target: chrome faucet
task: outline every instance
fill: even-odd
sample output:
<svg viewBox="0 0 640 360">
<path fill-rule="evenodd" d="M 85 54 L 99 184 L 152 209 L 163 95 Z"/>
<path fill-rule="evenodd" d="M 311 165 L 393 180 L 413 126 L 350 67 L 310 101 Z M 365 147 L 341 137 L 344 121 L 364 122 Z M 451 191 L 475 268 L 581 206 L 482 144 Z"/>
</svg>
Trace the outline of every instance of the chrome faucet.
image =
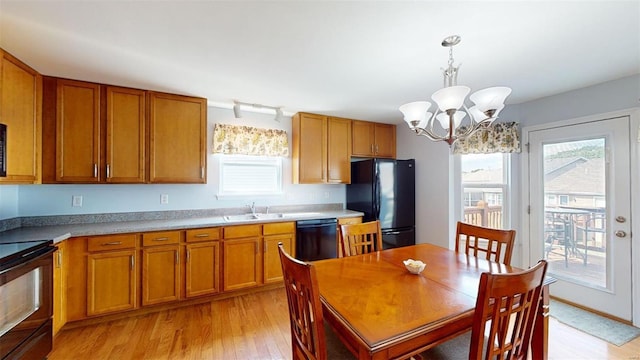
<svg viewBox="0 0 640 360">
<path fill-rule="evenodd" d="M 250 209 L 252 214 L 255 216 L 256 214 L 255 202 L 251 202 L 253 203 L 251 205 L 247 205 Z"/>
</svg>

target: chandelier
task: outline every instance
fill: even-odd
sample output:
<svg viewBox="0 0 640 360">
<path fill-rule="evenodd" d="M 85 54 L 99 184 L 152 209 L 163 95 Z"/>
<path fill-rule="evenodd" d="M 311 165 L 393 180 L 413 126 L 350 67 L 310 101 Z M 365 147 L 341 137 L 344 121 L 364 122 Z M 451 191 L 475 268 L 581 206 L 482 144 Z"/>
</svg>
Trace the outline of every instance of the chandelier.
<svg viewBox="0 0 640 360">
<path fill-rule="evenodd" d="M 464 102 L 471 89 L 466 86 L 457 85 L 457 76 L 460 65 L 454 67 L 453 47 L 461 42 L 461 37 L 457 35 L 446 37 L 442 42 L 442 47 L 449 47 L 449 59 L 447 68 L 443 69 L 444 87 L 434 93 L 431 98 L 437 106 L 433 113 L 428 111 L 431 106 L 431 102 L 423 101 L 412 102 L 402 105 L 399 109 L 404 115 L 404 119 L 410 128 L 418 135 L 424 136 L 433 141 L 443 141 L 451 145 L 458 140 L 466 138 L 482 127 L 488 126 L 497 118 L 498 114 L 504 107 L 504 102 L 507 96 L 511 93 L 511 89 L 507 87 L 492 87 L 476 91 L 468 97 L 475 104 L 468 109 Z M 434 126 L 436 119 L 440 126 Z M 468 115 L 469 119 L 462 123 Z"/>
</svg>

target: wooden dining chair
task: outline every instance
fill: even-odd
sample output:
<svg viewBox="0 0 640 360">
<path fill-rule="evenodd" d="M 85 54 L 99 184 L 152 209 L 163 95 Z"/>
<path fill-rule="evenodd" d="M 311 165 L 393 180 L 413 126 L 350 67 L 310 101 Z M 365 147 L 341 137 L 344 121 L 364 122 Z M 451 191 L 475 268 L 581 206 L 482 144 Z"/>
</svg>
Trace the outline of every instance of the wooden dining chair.
<svg viewBox="0 0 640 360">
<path fill-rule="evenodd" d="M 382 250 L 382 234 L 379 220 L 378 220 L 368 222 L 351 224 L 344 224 L 340 225 L 339 235 L 343 256 L 350 256 L 368 253 L 376 251 Z"/>
<path fill-rule="evenodd" d="M 472 255 L 476 257 L 482 256 L 488 260 L 505 264 L 510 266 L 516 232 L 513 230 L 505 230 L 488 228 L 469 224 L 461 222 L 457 222 L 457 227 L 455 248 L 456 252 L 460 252 L 461 242 L 465 241 L 465 247 L 464 252 L 468 255 Z"/>
<path fill-rule="evenodd" d="M 481 274 L 473 321 L 472 330 L 460 336 L 426 351 L 421 354 L 424 360 L 464 358 L 461 349 L 468 349 L 468 359 L 478 360 L 501 359 L 511 359 L 526 360 L 529 354 L 533 331 L 540 304 L 544 278 L 546 273 L 547 265 L 546 260 L 541 260 L 533 267 L 520 273 L 502 274 L 494 274 L 487 272 Z"/>
<path fill-rule="evenodd" d="M 278 246 L 289 310 L 293 359 L 317 360 L 336 359 L 355 359 L 351 352 L 344 346 L 332 330 L 323 324 L 323 317 L 316 274 L 313 265 L 295 259 L 285 252 L 281 242 Z"/>
</svg>

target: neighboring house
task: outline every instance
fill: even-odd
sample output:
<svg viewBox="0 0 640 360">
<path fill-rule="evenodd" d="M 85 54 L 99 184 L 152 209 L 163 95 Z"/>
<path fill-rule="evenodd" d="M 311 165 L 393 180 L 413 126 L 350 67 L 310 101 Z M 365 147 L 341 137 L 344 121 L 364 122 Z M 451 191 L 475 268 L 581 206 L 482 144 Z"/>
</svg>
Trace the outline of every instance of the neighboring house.
<svg viewBox="0 0 640 360">
<path fill-rule="evenodd" d="M 564 206 L 578 208 L 596 209 L 605 207 L 605 184 L 606 186 L 604 158 L 587 159 L 583 157 L 572 157 L 546 160 L 544 165 L 545 197 L 545 206 Z"/>
</svg>

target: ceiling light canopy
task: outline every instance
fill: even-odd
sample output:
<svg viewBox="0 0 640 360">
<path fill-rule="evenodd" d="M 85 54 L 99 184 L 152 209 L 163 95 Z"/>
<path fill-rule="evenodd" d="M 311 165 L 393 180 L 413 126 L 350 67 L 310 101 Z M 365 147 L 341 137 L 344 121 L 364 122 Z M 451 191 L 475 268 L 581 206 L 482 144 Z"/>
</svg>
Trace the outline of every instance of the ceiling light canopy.
<svg viewBox="0 0 640 360">
<path fill-rule="evenodd" d="M 470 95 L 469 99 L 475 104 L 468 109 L 464 102 L 471 89 L 466 86 L 457 85 L 457 76 L 460 65 L 454 67 L 453 47 L 461 41 L 461 37 L 457 35 L 446 37 L 442 42 L 442 47 L 449 47 L 449 59 L 447 68 L 443 69 L 444 87 L 434 93 L 431 98 L 436 104 L 436 108 L 433 113 L 428 111 L 432 103 L 425 101 L 417 101 L 402 105 L 399 109 L 404 115 L 404 119 L 412 130 L 418 135 L 424 136 L 433 141 L 443 141 L 451 145 L 456 141 L 468 137 L 481 127 L 490 125 L 498 116 L 499 112 L 504 108 L 504 102 L 507 96 L 511 93 L 511 89 L 507 87 L 493 87 L 479 90 Z M 435 120 L 437 120 L 441 129 L 434 127 Z M 464 129 L 460 129 L 460 125 L 464 125 Z M 465 122 L 467 115 L 469 119 Z"/>
<path fill-rule="evenodd" d="M 247 103 L 236 101 L 234 100 L 233 110 L 235 118 L 242 118 L 241 107 L 248 108 L 253 111 L 266 109 L 268 110 L 272 110 L 275 112 L 275 116 L 274 120 L 280 123 L 283 117 L 283 112 L 281 107 L 277 107 L 264 105 L 260 104 Z M 257 112 L 262 112 L 261 110 Z"/>
</svg>

